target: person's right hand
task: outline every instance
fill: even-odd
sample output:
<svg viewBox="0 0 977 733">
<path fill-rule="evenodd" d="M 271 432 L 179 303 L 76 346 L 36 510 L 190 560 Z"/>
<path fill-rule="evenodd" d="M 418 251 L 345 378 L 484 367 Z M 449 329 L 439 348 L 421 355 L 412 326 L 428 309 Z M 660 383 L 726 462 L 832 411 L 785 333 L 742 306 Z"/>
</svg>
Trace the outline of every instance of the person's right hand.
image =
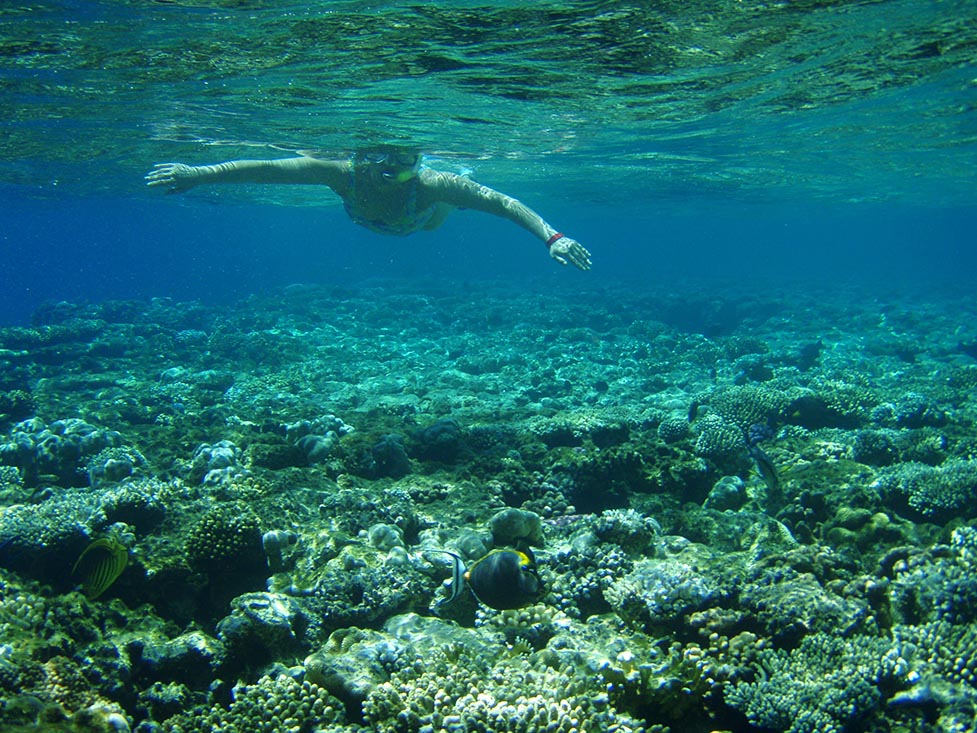
<svg viewBox="0 0 977 733">
<path fill-rule="evenodd" d="M 168 187 L 170 193 L 186 191 L 195 185 L 196 173 L 194 167 L 179 163 L 158 163 L 145 177 L 148 187 L 161 186 Z"/>
</svg>

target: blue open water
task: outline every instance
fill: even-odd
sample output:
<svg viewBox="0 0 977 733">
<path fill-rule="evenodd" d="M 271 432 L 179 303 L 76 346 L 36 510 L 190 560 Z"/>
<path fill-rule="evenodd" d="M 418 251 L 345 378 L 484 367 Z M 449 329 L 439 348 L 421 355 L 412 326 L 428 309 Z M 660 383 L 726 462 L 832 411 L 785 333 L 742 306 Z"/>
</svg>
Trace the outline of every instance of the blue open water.
<svg viewBox="0 0 977 733">
<path fill-rule="evenodd" d="M 369 278 L 526 280 L 529 288 L 629 283 L 655 292 L 688 281 L 741 281 L 746 292 L 771 282 L 821 285 L 835 281 L 964 291 L 972 286 L 977 268 L 977 207 L 919 207 L 897 203 L 830 205 L 783 202 L 737 206 L 714 200 L 703 201 L 702 212 L 674 212 L 651 201 L 647 207 L 596 202 L 581 207 L 568 201 L 552 202 L 544 189 L 519 195 L 591 249 L 595 267 L 586 273 L 560 267 L 547 257 L 542 244 L 511 224 L 476 212 L 457 212 L 439 231 L 403 238 L 383 237 L 354 226 L 337 205 L 320 210 L 269 205 L 184 203 L 168 197 L 157 201 L 120 197 L 33 199 L 8 188 L 1 199 L 6 215 L 0 298 L 0 322 L 10 325 L 27 323 L 34 308 L 46 301 L 96 302 L 107 299 L 146 299 L 159 296 L 224 303 L 298 282 L 353 285 Z"/>
<path fill-rule="evenodd" d="M 5 141 L 0 149 L 0 208 L 3 212 L 0 324 L 23 324 L 42 301 L 155 297 L 223 301 L 297 282 L 355 283 L 367 278 L 521 278 L 571 284 L 628 281 L 650 289 L 689 279 L 741 279 L 746 289 L 770 281 L 853 280 L 966 285 L 977 268 L 977 72 L 972 57 L 975 4 L 898 2 L 720 6 L 707 3 L 658 8 L 627 4 L 443 3 L 424 9 L 391 3 L 234 4 L 200 2 L 146 4 L 53 2 L 12 10 L 0 18 Z M 372 141 L 417 144 L 455 169 L 472 168 L 479 181 L 519 198 L 593 251 L 594 270 L 586 274 L 556 268 L 532 236 L 479 213 L 459 212 L 439 231 L 401 239 L 381 237 L 351 225 L 329 191 L 201 189 L 180 197 L 146 190 L 140 179 L 153 163 L 172 159 L 201 165 L 235 157 L 282 157 L 304 147 L 342 153 Z"/>
</svg>

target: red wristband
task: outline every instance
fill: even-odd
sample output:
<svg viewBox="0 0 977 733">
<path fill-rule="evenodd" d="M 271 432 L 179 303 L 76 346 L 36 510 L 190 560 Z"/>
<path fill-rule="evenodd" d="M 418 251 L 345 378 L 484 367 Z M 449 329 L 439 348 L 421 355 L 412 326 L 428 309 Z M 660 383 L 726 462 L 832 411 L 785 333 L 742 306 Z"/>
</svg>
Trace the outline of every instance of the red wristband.
<svg viewBox="0 0 977 733">
<path fill-rule="evenodd" d="M 557 241 L 565 236 L 563 233 L 557 232 L 550 237 L 546 241 L 546 245 L 548 249 Z"/>
</svg>

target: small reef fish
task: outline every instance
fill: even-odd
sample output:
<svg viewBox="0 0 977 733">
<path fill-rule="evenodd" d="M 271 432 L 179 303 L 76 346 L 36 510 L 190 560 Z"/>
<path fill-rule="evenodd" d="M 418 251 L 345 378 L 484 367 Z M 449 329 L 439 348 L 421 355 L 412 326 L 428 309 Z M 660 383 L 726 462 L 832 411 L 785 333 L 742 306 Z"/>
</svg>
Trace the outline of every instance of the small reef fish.
<svg viewBox="0 0 977 733">
<path fill-rule="evenodd" d="M 759 474 L 769 490 L 774 493 L 779 492 L 780 486 L 780 480 L 778 472 L 775 465 L 768 455 L 756 444 L 748 444 L 748 453 L 755 463 Z"/>
<path fill-rule="evenodd" d="M 486 606 L 498 610 L 505 610 L 521 608 L 535 602 L 542 595 L 543 589 L 534 560 L 528 553 L 510 549 L 496 549 L 488 553 L 466 569 L 463 559 L 455 553 L 445 550 L 436 550 L 450 556 L 453 560 L 453 570 L 450 596 L 441 603 L 451 603 L 459 598 L 467 586 L 477 600 Z"/>
<path fill-rule="evenodd" d="M 72 568 L 71 574 L 79 576 L 82 589 L 89 600 L 94 600 L 108 589 L 127 567 L 129 558 L 127 548 L 115 539 L 102 538 L 92 542 L 81 554 Z"/>
</svg>

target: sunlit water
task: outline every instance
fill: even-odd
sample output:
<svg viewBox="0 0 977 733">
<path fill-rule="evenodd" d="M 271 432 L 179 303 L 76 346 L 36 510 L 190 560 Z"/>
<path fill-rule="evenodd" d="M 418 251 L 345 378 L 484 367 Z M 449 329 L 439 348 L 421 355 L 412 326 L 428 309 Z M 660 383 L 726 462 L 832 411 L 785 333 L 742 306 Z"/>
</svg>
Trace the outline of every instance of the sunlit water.
<svg viewBox="0 0 977 733">
<path fill-rule="evenodd" d="M 591 248 L 596 264 L 589 283 L 605 277 L 655 278 L 758 273 L 780 278 L 816 272 L 819 276 L 961 274 L 970 264 L 977 213 L 977 2 L 808 2 L 453 2 L 421 4 L 370 2 L 57 2 L 50 0 L 0 6 L 0 205 L 4 210 L 3 321 L 20 318 L 41 299 L 169 295 L 205 297 L 298 280 L 417 275 L 578 277 L 555 269 L 536 241 L 509 225 L 462 212 L 437 233 L 404 240 L 383 239 L 350 225 L 330 192 L 302 187 L 210 188 L 177 197 L 146 189 L 141 178 L 155 161 L 206 163 L 238 157 L 280 157 L 307 150 L 334 156 L 379 141 L 416 145 L 429 153 L 431 165 L 472 170 L 480 181 L 518 197 Z"/>
</svg>

